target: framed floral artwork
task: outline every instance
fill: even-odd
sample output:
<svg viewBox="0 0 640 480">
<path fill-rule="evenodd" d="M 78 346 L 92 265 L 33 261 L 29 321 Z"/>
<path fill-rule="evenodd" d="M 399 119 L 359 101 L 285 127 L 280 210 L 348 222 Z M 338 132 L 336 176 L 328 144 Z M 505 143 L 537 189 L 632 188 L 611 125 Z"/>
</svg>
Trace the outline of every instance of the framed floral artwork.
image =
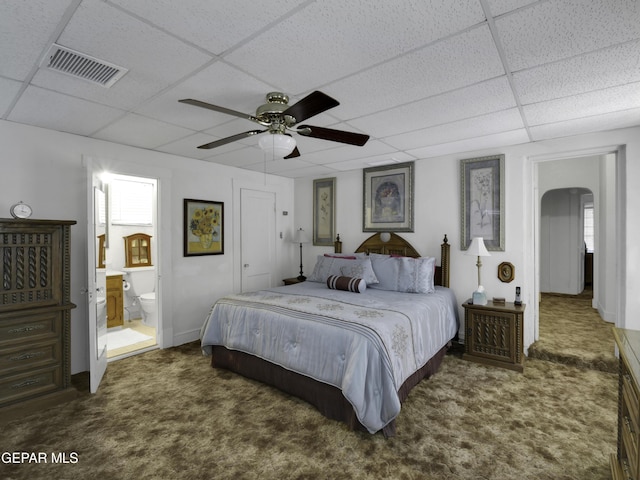
<svg viewBox="0 0 640 480">
<path fill-rule="evenodd" d="M 212 201 L 189 199 L 184 199 L 184 256 L 192 256 L 224 254 L 224 233 L 223 229 L 224 211 L 224 203 Z"/>
<path fill-rule="evenodd" d="M 335 237 L 335 225 L 336 177 L 331 178 L 319 179 L 314 180 L 313 185 L 313 245 L 334 247 Z"/>
<path fill-rule="evenodd" d="M 404 163 L 363 169 L 363 190 L 364 194 L 363 205 L 363 231 L 387 232 L 413 232 L 414 208 L 414 162 Z"/>
<path fill-rule="evenodd" d="M 488 251 L 504 251 L 505 247 L 504 202 L 504 155 L 491 156 L 460 160 L 461 188 L 461 249 L 466 251 L 474 237 L 482 237 Z"/>
</svg>

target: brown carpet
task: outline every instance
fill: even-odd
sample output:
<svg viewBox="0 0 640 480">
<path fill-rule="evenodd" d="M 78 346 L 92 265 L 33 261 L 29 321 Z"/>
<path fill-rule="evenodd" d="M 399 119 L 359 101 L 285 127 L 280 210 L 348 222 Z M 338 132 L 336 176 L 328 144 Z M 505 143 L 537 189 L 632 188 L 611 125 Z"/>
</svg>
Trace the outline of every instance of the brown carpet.
<svg viewBox="0 0 640 480">
<path fill-rule="evenodd" d="M 423 381 L 411 392 L 398 419 L 396 438 L 349 431 L 341 424 L 325 419 L 308 404 L 226 371 L 211 369 L 208 358 L 201 357 L 197 343 L 144 354 L 111 363 L 97 395 L 88 394 L 86 374 L 73 377 L 81 393 L 75 401 L 1 426 L 0 451 L 17 451 L 74 454 L 76 464 L 0 464 L 0 478 L 7 479 L 274 479 L 374 479 L 597 480 L 609 478 L 608 455 L 616 450 L 617 376 L 610 373 L 532 358 L 526 360 L 524 374 L 463 361 L 456 353 L 447 356 L 440 371 L 428 381 Z"/>
<path fill-rule="evenodd" d="M 614 341 L 612 330 L 613 325 L 601 319 L 596 309 L 592 308 L 592 290 L 586 290 L 581 294 L 576 296 L 547 293 L 543 293 L 540 308 L 539 340 L 529 347 L 529 357 L 615 373 L 618 371 L 618 361 L 615 356 Z"/>
</svg>

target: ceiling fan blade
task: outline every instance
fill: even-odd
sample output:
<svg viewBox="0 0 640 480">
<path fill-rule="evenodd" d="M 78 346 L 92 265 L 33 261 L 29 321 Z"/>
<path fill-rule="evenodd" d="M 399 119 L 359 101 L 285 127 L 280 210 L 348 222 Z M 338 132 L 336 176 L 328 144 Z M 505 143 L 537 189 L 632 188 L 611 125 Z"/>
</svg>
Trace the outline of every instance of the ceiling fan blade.
<svg viewBox="0 0 640 480">
<path fill-rule="evenodd" d="M 201 101 L 193 99 L 180 99 L 179 102 L 219 112 L 235 116 L 241 118 L 263 124 L 254 116 L 223 107 L 211 104 Z"/>
<path fill-rule="evenodd" d="M 249 131 L 238 134 L 218 140 L 205 144 L 201 145 L 196 148 L 200 149 L 210 149 L 224 145 L 239 140 L 255 135 L 268 131 L 266 130 L 252 130 L 254 131 Z"/>
<path fill-rule="evenodd" d="M 344 143 L 353 145 L 362 146 L 369 140 L 369 135 L 332 129 L 321 127 L 306 125 L 300 125 L 298 128 L 298 133 L 305 136 L 326 140 Z"/>
<path fill-rule="evenodd" d="M 297 145 L 292 152 L 288 155 L 282 158 L 287 159 L 298 157 L 300 156 L 300 153 L 297 147 Z"/>
<path fill-rule="evenodd" d="M 297 123 L 298 123 L 318 114 L 335 107 L 340 104 L 338 101 L 319 91 L 315 91 L 310 94 L 287 109 L 282 113 L 285 115 L 289 115 L 295 118 Z"/>
</svg>

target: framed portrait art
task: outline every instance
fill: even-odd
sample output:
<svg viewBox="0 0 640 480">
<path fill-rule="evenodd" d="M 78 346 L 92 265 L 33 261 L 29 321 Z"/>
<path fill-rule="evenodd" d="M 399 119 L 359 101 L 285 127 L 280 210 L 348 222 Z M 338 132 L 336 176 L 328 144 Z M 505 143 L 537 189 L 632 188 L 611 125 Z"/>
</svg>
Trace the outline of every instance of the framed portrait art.
<svg viewBox="0 0 640 480">
<path fill-rule="evenodd" d="M 404 163 L 363 169 L 364 192 L 363 211 L 363 231 L 373 231 L 414 232 L 414 162 Z"/>
<path fill-rule="evenodd" d="M 224 206 L 223 202 L 189 199 L 184 199 L 184 256 L 192 256 L 224 254 L 224 233 L 223 228 L 224 210 Z"/>
<path fill-rule="evenodd" d="M 461 250 L 467 250 L 473 237 L 482 237 L 488 251 L 504 251 L 505 247 L 504 210 L 504 155 L 491 156 L 460 160 L 461 186 Z"/>
<path fill-rule="evenodd" d="M 335 212 L 336 178 L 317 179 L 313 181 L 313 245 L 322 246 L 334 246 L 335 234 Z"/>
</svg>

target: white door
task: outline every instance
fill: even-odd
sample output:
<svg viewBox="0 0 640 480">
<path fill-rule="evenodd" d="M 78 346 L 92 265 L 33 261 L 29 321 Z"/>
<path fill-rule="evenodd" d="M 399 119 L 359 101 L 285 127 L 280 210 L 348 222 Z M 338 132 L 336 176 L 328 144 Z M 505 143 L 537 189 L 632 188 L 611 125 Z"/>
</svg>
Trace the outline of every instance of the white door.
<svg viewBox="0 0 640 480">
<path fill-rule="evenodd" d="M 88 171 L 88 206 L 87 210 L 88 230 L 88 281 L 87 293 L 89 324 L 90 366 L 90 393 L 95 393 L 106 370 L 107 364 L 107 343 L 106 339 L 107 329 L 106 300 L 106 268 L 98 268 L 98 237 L 102 234 L 108 234 L 106 226 L 107 219 L 106 196 L 102 182 L 89 166 Z"/>
<path fill-rule="evenodd" d="M 276 236 L 275 229 L 275 193 L 245 189 L 241 189 L 241 260 L 242 264 L 241 287 L 242 292 L 253 291 L 273 286 L 273 273 L 275 269 L 275 240 Z"/>
</svg>

